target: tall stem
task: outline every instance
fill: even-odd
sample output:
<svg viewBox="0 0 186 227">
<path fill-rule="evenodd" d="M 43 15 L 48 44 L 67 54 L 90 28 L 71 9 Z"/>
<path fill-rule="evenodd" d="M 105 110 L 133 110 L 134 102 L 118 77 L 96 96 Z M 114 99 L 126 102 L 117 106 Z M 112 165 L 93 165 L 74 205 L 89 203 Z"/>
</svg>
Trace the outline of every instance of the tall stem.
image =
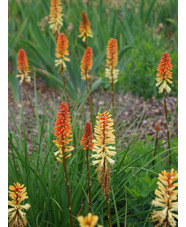
<svg viewBox="0 0 186 227">
<path fill-rule="evenodd" d="M 115 109 L 114 104 L 114 83 L 113 72 L 111 72 L 112 78 L 112 108 L 113 116 L 113 120 L 115 120 L 115 112 L 114 107 Z"/>
<path fill-rule="evenodd" d="M 113 226 L 111 224 L 110 210 L 109 197 L 108 193 L 106 193 L 107 209 L 108 213 L 108 219 L 109 227 Z"/>
<path fill-rule="evenodd" d="M 36 120 L 36 115 L 34 110 L 31 98 L 28 91 L 27 85 L 24 79 L 24 85 L 27 97 L 28 97 L 31 109 Z"/>
<path fill-rule="evenodd" d="M 86 157 L 87 161 L 87 171 L 88 179 L 89 193 L 89 201 L 88 199 L 89 207 L 89 212 L 92 213 L 92 210 L 91 205 L 92 207 L 91 200 L 91 182 L 90 178 L 89 163 L 89 159 L 88 152 L 89 154 L 89 149 L 87 149 Z"/>
<path fill-rule="evenodd" d="M 169 165 L 171 165 L 171 156 L 170 143 L 170 139 L 169 128 L 168 123 L 167 112 L 167 108 L 166 95 L 166 91 L 164 88 L 163 92 L 164 96 L 164 106 L 165 116 L 167 128 L 167 134 L 168 142 L 167 140 L 168 144 L 168 148 L 169 160 Z"/>
<path fill-rule="evenodd" d="M 57 42 L 58 36 L 58 32 L 56 31 L 54 35 L 55 36 L 56 44 Z"/>
<path fill-rule="evenodd" d="M 92 107 L 91 98 L 91 97 L 89 93 L 89 89 L 88 80 L 86 77 L 86 84 L 87 90 L 87 94 L 89 94 L 88 100 L 89 98 L 89 105 L 90 109 L 91 121 L 93 127 L 94 123 L 93 125 L 94 119 L 94 115 Z"/>
<path fill-rule="evenodd" d="M 85 49 L 87 49 L 87 37 L 86 35 L 85 44 Z"/>
<path fill-rule="evenodd" d="M 156 152 L 158 144 L 158 130 L 156 134 L 155 146 L 154 153 L 154 158 L 156 156 Z M 152 162 L 153 167 L 155 163 L 155 158 Z"/>
<path fill-rule="evenodd" d="M 70 226 L 73 227 L 73 223 L 71 209 L 70 195 L 70 191 L 68 178 L 66 164 L 65 159 L 64 144 L 62 147 L 63 159 L 63 163 L 65 175 L 66 186 L 67 188 L 68 202 L 69 215 L 70 221 Z"/>
<path fill-rule="evenodd" d="M 64 74 L 64 68 L 62 64 L 61 69 L 61 73 L 64 85 L 65 91 L 65 96 L 66 96 L 69 108 L 70 111 L 70 104 L 67 90 L 67 87 Z"/>
</svg>

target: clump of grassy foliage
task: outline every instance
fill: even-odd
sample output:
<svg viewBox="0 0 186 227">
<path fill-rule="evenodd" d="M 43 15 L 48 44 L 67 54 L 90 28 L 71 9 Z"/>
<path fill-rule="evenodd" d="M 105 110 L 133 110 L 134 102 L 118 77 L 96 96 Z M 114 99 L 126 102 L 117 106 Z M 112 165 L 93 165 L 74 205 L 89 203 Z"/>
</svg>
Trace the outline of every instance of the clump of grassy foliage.
<svg viewBox="0 0 186 227">
<path fill-rule="evenodd" d="M 81 80 L 79 65 L 84 51 L 82 44 L 82 40 L 78 37 L 78 28 L 81 21 L 81 17 L 82 10 L 85 10 L 87 15 L 90 20 L 94 38 L 89 40 L 89 45 L 93 48 L 94 64 L 91 74 L 94 79 L 101 78 L 99 82 L 103 87 L 108 87 L 109 83 L 108 79 L 104 80 L 104 69 L 106 49 L 106 44 L 109 38 L 114 36 L 118 41 L 119 59 L 120 59 L 118 67 L 120 72 L 119 79 L 115 89 L 117 90 L 125 86 L 135 94 L 148 98 L 153 96 L 157 97 L 157 94 L 152 85 L 152 76 L 157 65 L 157 61 L 160 57 L 162 52 L 169 52 L 175 62 L 174 73 L 174 91 L 173 95 L 177 95 L 177 20 L 178 14 L 177 10 L 178 2 L 170 0 L 160 1 L 150 1 L 146 0 L 138 1 L 134 1 L 130 0 L 126 2 L 114 1 L 118 4 L 109 4 L 105 1 L 87 1 L 87 4 L 80 0 L 71 0 L 67 1 L 63 1 L 63 12 L 65 16 L 64 20 L 63 31 L 67 35 L 70 45 L 69 50 L 73 64 L 67 63 L 68 74 L 67 74 L 70 79 L 67 83 L 69 95 L 75 100 L 77 97 L 77 92 L 82 92 L 85 86 L 85 82 Z M 37 75 L 42 77 L 48 85 L 59 90 L 63 81 L 57 73 L 57 70 L 52 62 L 54 62 L 55 48 L 55 39 L 49 28 L 48 22 L 49 8 L 49 1 L 34 0 L 32 1 L 23 1 L 9 0 L 9 59 L 11 67 L 9 73 L 9 82 L 16 100 L 20 99 L 19 98 L 18 80 L 13 76 L 16 75 L 16 56 L 19 49 L 24 48 L 29 58 L 30 63 L 37 71 Z M 151 83 L 146 88 L 147 81 Z M 162 28 L 160 24 L 164 24 Z"/>
</svg>

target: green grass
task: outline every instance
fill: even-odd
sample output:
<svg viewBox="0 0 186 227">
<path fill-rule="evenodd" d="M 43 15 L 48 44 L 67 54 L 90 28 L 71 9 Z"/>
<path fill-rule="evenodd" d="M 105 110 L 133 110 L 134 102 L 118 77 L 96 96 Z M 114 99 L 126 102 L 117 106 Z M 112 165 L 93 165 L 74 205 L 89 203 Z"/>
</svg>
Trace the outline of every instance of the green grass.
<svg viewBox="0 0 186 227">
<path fill-rule="evenodd" d="M 54 156 L 56 149 L 55 144 L 51 141 L 55 138 L 53 134 L 53 128 L 59 103 L 54 103 L 54 105 L 48 114 L 38 115 L 38 108 L 41 108 L 43 113 L 50 108 L 47 101 L 42 109 L 37 103 L 37 94 L 35 88 L 35 107 L 37 119 L 32 118 L 29 122 L 25 121 L 22 107 L 20 111 L 20 119 L 17 125 L 14 114 L 9 109 L 14 124 L 15 130 L 9 129 L 9 185 L 17 181 L 26 186 L 28 195 L 27 202 L 31 204 L 31 208 L 27 212 L 29 226 L 65 226 L 69 226 L 67 203 L 67 195 L 63 167 L 61 163 L 57 162 Z M 158 173 L 164 169 L 169 170 L 169 167 L 165 164 L 168 157 L 164 161 L 164 157 L 167 152 L 166 147 L 166 142 L 159 141 L 159 145 L 155 159 L 155 166 L 153 169 L 152 164 L 155 138 L 147 136 L 142 141 L 141 138 L 145 133 L 145 129 L 142 130 L 142 126 L 141 122 L 145 116 L 143 111 L 131 124 L 127 123 L 128 119 L 124 122 L 116 126 L 116 146 L 117 154 L 115 158 L 116 163 L 111 169 L 111 186 L 110 201 L 112 226 L 123 226 L 124 222 L 129 226 L 153 226 L 148 219 L 152 210 L 150 203 L 154 197 L 154 191 L 157 186 L 156 184 Z M 72 151 L 72 156 L 67 159 L 67 166 L 71 191 L 72 213 L 74 217 L 75 226 L 78 226 L 75 216 L 79 213 L 84 216 L 88 214 L 88 190 L 85 152 L 79 142 L 82 136 L 86 122 L 86 118 L 80 110 L 84 109 L 85 101 L 87 97 L 85 93 L 85 98 L 77 102 L 71 112 L 73 120 L 72 125 L 74 151 Z M 101 192 L 101 188 L 95 172 L 95 168 L 90 162 L 90 172 L 92 184 L 92 212 L 100 217 L 99 223 L 106 227 L 107 224 L 107 213 L 106 202 Z M 177 169 L 177 137 L 171 140 L 172 155 L 174 160 L 171 167 Z M 133 128 L 134 133 L 128 137 L 126 133 Z M 27 140 L 31 140 L 29 150 Z M 126 140 L 128 145 L 123 145 Z M 130 119 L 135 113 L 129 117 Z"/>
<path fill-rule="evenodd" d="M 71 62 L 67 64 L 67 71 L 65 75 L 69 77 L 68 84 L 68 89 L 71 99 L 76 100 L 77 94 L 83 91 L 85 87 L 85 83 L 81 80 L 80 73 L 80 64 L 84 50 L 82 41 L 78 36 L 78 30 L 81 20 L 81 14 L 84 9 L 91 23 L 91 27 L 93 32 L 93 38 L 88 39 L 88 46 L 92 47 L 93 51 L 93 67 L 91 74 L 94 80 L 101 78 L 100 85 L 106 89 L 109 85 L 108 81 L 105 77 L 105 60 L 107 43 L 110 37 L 118 39 L 119 63 L 118 67 L 120 71 L 119 77 L 119 81 L 116 85 L 116 91 L 126 86 L 131 91 L 135 94 L 148 98 L 153 96 L 157 97 L 158 95 L 154 87 L 156 69 L 163 52 L 168 51 L 173 59 L 173 85 L 173 95 L 177 95 L 177 34 L 178 28 L 177 24 L 178 12 L 177 13 L 178 2 L 170 0 L 160 1 L 155 0 L 129 1 L 125 3 L 118 1 L 120 7 L 115 7 L 103 0 L 99 1 L 90 0 L 87 5 L 81 0 L 69 0 L 68 3 L 62 0 L 64 25 L 60 31 L 66 34 L 69 41 L 69 49 Z M 36 71 L 37 75 L 42 77 L 49 86 L 57 89 L 61 88 L 62 79 L 54 65 L 55 55 L 55 40 L 49 28 L 47 20 L 49 13 L 49 9 L 50 1 L 35 0 L 29 1 L 23 1 L 9 0 L 9 59 L 12 65 L 9 75 L 9 82 L 13 91 L 14 96 L 17 102 L 19 98 L 18 87 L 18 83 L 15 77 L 17 73 L 16 66 L 16 61 L 18 50 L 23 47 L 27 54 L 31 68 Z M 158 29 L 160 23 L 163 23 L 163 28 Z"/>
<path fill-rule="evenodd" d="M 121 95 L 128 91 L 147 99 L 153 96 L 159 98 L 155 84 L 156 67 L 162 55 L 166 50 L 170 53 L 173 65 L 173 83 L 171 95 L 177 96 L 177 8 L 178 2 L 172 0 L 158 1 L 154 0 L 128 1 L 124 3 L 119 2 L 120 6 L 113 6 L 104 0 L 96 1 L 90 0 L 87 5 L 80 0 L 62 1 L 64 25 L 61 30 L 67 35 L 69 42 L 69 49 L 71 62 L 67 64 L 66 74 L 68 90 L 73 105 L 71 109 L 73 141 L 74 150 L 71 157 L 67 159 L 67 167 L 71 192 L 72 212 L 75 226 L 79 226 L 76 220 L 78 214 L 85 216 L 88 212 L 88 189 L 85 153 L 79 142 L 83 134 L 86 122 L 85 103 L 88 96 L 85 85 L 80 76 L 80 64 L 84 51 L 83 43 L 78 36 L 78 28 L 81 21 L 81 12 L 85 11 L 91 23 L 93 38 L 88 40 L 88 44 L 93 50 L 93 66 L 91 73 L 93 80 L 92 88 L 94 93 L 99 86 L 103 90 L 109 89 L 110 85 L 105 77 L 105 66 L 106 48 L 109 38 L 114 36 L 118 41 L 118 54 L 119 60 L 118 67 L 120 71 L 119 80 L 116 84 L 115 91 L 122 90 Z M 36 0 L 26 1 L 9 0 L 9 59 L 10 65 L 8 78 L 15 100 L 20 101 L 16 65 L 17 53 L 20 48 L 25 49 L 32 70 L 31 74 L 35 93 L 33 98 L 36 114 L 36 120 L 31 116 L 25 119 L 23 106 L 20 110 L 18 124 L 15 119 L 16 117 L 10 108 L 11 122 L 8 135 L 9 145 L 8 169 L 9 173 L 9 185 L 17 181 L 26 186 L 28 195 L 27 201 L 31 206 L 27 213 L 28 226 L 60 226 L 69 227 L 66 185 L 62 164 L 56 161 L 54 154 L 56 148 L 54 142 L 53 128 L 59 104 L 54 101 L 52 108 L 47 100 L 41 108 L 37 103 L 36 81 L 35 76 L 41 76 L 48 86 L 63 91 L 63 81 L 54 64 L 55 56 L 55 40 L 49 28 L 46 18 L 49 14 L 49 1 Z M 110 198 L 111 218 L 113 226 L 130 226 L 147 227 L 153 226 L 149 219 L 153 209 L 150 203 L 155 197 L 154 192 L 157 186 L 157 176 L 163 170 L 170 170 L 166 163 L 168 159 L 166 141 L 160 139 L 156 157 L 153 157 L 154 150 L 155 136 L 147 136 L 146 131 L 141 124 L 145 116 L 145 110 L 135 117 L 136 110 L 125 122 L 120 122 L 120 115 L 124 112 L 128 105 L 116 110 L 116 149 L 115 164 L 111 169 L 111 178 L 110 182 L 111 188 Z M 90 172 L 92 184 L 92 207 L 93 213 L 99 216 L 99 223 L 107 227 L 107 206 L 91 159 L 90 161 Z M 171 168 L 177 169 L 177 152 L 178 138 L 171 138 L 172 163 Z M 111 108 L 104 105 L 97 107 L 96 112 L 102 112 Z M 170 113 L 173 129 L 173 117 L 175 113 Z M 163 23 L 163 28 L 158 30 L 159 23 Z M 155 165 L 153 169 L 152 162 L 155 158 Z M 128 119 L 133 119 L 132 123 L 128 123 Z M 128 135 L 130 131 L 134 132 Z"/>
</svg>

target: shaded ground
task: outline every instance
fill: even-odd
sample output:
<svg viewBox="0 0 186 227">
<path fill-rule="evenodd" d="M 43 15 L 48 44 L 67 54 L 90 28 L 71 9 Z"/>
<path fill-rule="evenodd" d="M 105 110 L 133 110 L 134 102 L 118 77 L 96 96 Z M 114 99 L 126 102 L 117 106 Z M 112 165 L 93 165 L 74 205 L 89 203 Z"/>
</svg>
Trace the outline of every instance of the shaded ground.
<svg viewBox="0 0 186 227">
<path fill-rule="evenodd" d="M 166 129 L 166 123 L 164 115 L 164 109 L 163 100 L 156 100 L 153 98 L 145 102 L 143 98 L 136 97 L 128 92 L 124 95 L 119 92 L 115 94 L 116 106 L 116 122 L 119 126 L 123 122 L 125 122 L 125 125 L 130 125 L 144 112 L 142 119 L 137 121 L 136 125 L 139 123 L 141 127 L 140 130 L 145 132 L 145 134 L 151 135 L 155 135 L 156 132 L 154 128 L 156 122 L 161 120 L 161 129 L 159 133 L 159 138 L 167 138 Z M 52 116 L 57 102 L 59 102 L 61 98 L 61 93 L 53 89 L 48 88 L 45 83 L 41 78 L 37 78 L 37 92 L 38 100 L 39 114 L 42 115 L 42 108 L 47 102 L 50 107 L 46 109 L 46 113 Z M 175 97 L 167 97 L 167 106 L 169 114 L 169 125 L 171 133 L 171 137 L 176 136 L 178 132 L 177 129 L 177 101 Z M 111 111 L 110 107 L 111 100 L 111 96 L 108 91 L 100 92 L 99 90 L 93 93 L 93 102 L 95 106 L 95 110 L 99 110 L 104 111 L 106 110 Z M 32 130 L 32 135 L 37 134 L 37 129 L 33 127 L 32 121 L 33 123 L 34 117 L 31 108 L 30 109 L 28 98 L 26 97 L 24 89 L 22 87 L 23 95 L 23 112 L 26 124 L 29 124 L 29 129 Z M 16 121 L 18 124 L 20 115 L 21 103 L 16 103 L 13 99 L 11 90 L 9 88 L 9 107 L 13 113 Z M 9 128 L 14 131 L 16 130 L 11 116 L 9 112 Z M 30 96 L 34 98 L 34 89 L 33 84 L 29 84 L 28 88 Z M 86 119 L 90 121 L 88 101 L 85 107 L 87 115 Z M 134 133 L 134 127 L 127 132 L 127 135 Z M 31 142 L 28 138 L 28 147 Z M 130 116 L 133 114 L 132 118 Z"/>
</svg>

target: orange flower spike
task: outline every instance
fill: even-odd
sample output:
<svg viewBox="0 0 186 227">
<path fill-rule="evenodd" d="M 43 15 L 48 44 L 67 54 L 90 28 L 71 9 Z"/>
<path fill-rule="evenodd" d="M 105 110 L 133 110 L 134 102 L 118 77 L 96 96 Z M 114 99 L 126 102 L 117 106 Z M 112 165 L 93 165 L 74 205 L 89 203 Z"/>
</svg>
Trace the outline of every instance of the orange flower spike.
<svg viewBox="0 0 186 227">
<path fill-rule="evenodd" d="M 68 48 L 68 41 L 66 35 L 64 33 L 60 33 L 58 37 L 56 48 L 56 51 L 55 56 L 60 59 L 56 60 L 55 61 L 55 66 L 61 65 L 59 66 L 62 66 L 65 70 L 66 68 L 65 60 L 66 61 L 70 61 L 70 60 L 67 56 L 69 55 Z"/>
<path fill-rule="evenodd" d="M 89 72 L 91 69 L 93 64 L 92 59 L 93 53 L 91 48 L 89 46 L 85 51 L 84 55 L 81 62 L 81 76 L 82 80 L 86 80 L 90 78 L 91 76 L 90 77 Z"/>
<path fill-rule="evenodd" d="M 81 145 L 83 145 L 83 149 L 85 150 L 90 149 L 92 150 L 93 146 L 92 140 L 93 138 L 92 131 L 92 127 L 90 122 L 88 121 L 87 120 L 84 133 L 80 142 Z"/>
<path fill-rule="evenodd" d="M 163 93 L 164 88 L 168 93 L 172 90 L 171 89 L 166 82 L 168 82 L 172 84 L 172 80 L 171 82 L 172 76 L 172 71 L 171 73 L 172 68 L 171 59 L 168 53 L 164 53 L 158 65 L 157 70 L 158 71 L 156 75 L 156 82 L 157 80 L 156 86 L 159 86 L 161 84 L 160 88 L 159 89 L 159 93 Z"/>
<path fill-rule="evenodd" d="M 9 196 L 12 200 L 13 201 L 8 201 L 8 205 L 12 207 L 8 209 L 8 213 L 9 221 L 8 219 L 9 225 L 10 227 L 19 226 L 21 227 L 26 226 L 27 222 L 26 216 L 25 218 L 26 213 L 21 210 L 23 209 L 27 210 L 30 208 L 30 204 L 26 203 L 28 204 L 23 205 L 20 203 L 24 200 L 28 198 L 26 191 L 26 187 L 23 186 L 25 185 L 21 185 L 18 183 L 14 183 L 14 185 L 10 185 L 9 188 Z"/>
<path fill-rule="evenodd" d="M 55 130 L 54 135 L 58 137 L 58 140 L 53 140 L 59 150 L 53 154 L 56 156 L 58 161 L 62 162 L 62 159 L 60 159 L 64 156 L 62 154 L 62 150 L 63 148 L 65 152 L 68 153 L 66 157 L 65 158 L 69 157 L 71 155 L 69 152 L 73 150 L 74 149 L 72 145 L 71 147 L 69 144 L 71 140 L 72 142 L 72 134 L 71 125 L 70 121 L 71 121 L 69 112 L 69 108 L 68 105 L 63 102 L 60 105 L 57 115 L 57 118 L 55 123 L 54 130 Z"/>
<path fill-rule="evenodd" d="M 119 72 L 119 70 L 114 68 L 117 67 L 118 63 L 118 49 L 117 40 L 113 38 L 109 38 L 111 39 L 108 41 L 107 49 L 106 64 L 106 77 L 107 77 L 111 80 L 108 82 L 112 83 L 112 76 L 113 78 L 114 83 L 118 82 L 117 81 L 118 76 Z"/>
<path fill-rule="evenodd" d="M 62 11 L 61 1 L 59 0 L 51 0 L 50 10 L 49 19 L 50 17 L 49 21 L 50 27 L 51 29 L 53 34 L 57 33 L 58 35 L 60 31 L 60 30 L 63 25 L 63 21 L 62 16 L 63 16 Z"/>
<path fill-rule="evenodd" d="M 17 64 L 17 68 L 19 72 L 19 74 L 15 77 L 19 77 L 21 78 L 20 83 L 21 83 L 25 80 L 26 82 L 30 82 L 30 76 L 28 76 L 28 74 L 30 71 L 29 72 L 29 67 L 27 57 L 25 52 L 24 49 L 20 49 L 18 53 Z"/>
<path fill-rule="evenodd" d="M 80 35 L 79 34 L 80 39 L 82 36 L 82 41 L 85 42 L 87 37 L 92 37 L 91 32 L 91 30 L 90 23 L 84 11 L 82 13 L 82 21 L 79 27 L 79 31 Z"/>
</svg>

